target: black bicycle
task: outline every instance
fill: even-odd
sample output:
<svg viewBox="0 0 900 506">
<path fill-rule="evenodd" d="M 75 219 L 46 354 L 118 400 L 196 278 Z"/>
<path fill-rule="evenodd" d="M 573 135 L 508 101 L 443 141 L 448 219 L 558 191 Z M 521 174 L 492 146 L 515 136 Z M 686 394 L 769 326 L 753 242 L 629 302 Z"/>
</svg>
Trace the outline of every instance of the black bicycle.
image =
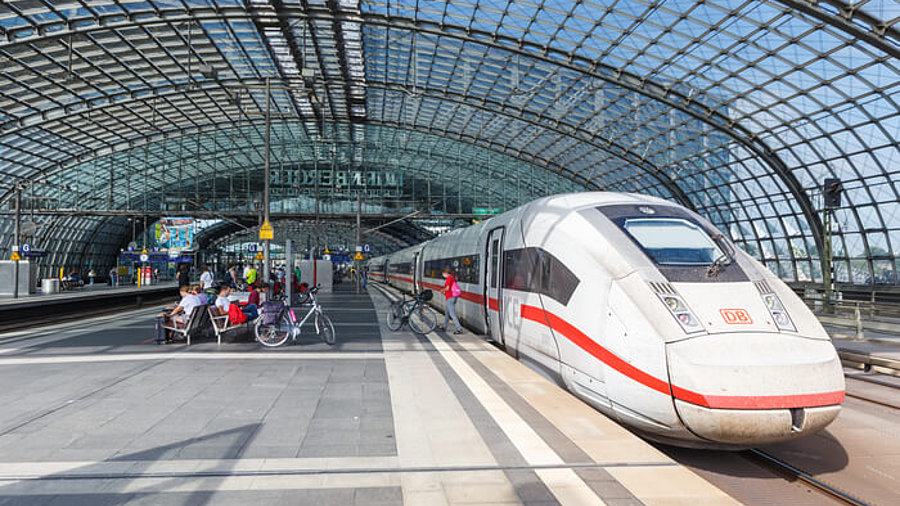
<svg viewBox="0 0 900 506">
<path fill-rule="evenodd" d="M 435 328 L 437 321 L 435 313 L 426 303 L 434 296 L 431 290 L 425 290 L 412 299 L 406 299 L 405 297 L 391 305 L 388 313 L 387 324 L 388 328 L 393 331 L 398 331 L 402 328 L 404 324 L 408 324 L 411 330 L 420 334 L 425 334 L 431 331 Z"/>
</svg>

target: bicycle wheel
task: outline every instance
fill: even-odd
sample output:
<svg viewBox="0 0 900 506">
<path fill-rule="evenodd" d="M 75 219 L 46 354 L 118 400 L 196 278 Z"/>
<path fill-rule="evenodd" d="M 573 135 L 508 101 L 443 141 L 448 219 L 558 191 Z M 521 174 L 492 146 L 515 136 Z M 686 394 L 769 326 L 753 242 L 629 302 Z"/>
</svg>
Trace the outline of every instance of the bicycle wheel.
<svg viewBox="0 0 900 506">
<path fill-rule="evenodd" d="M 334 327 L 330 318 L 322 312 L 315 315 L 315 325 L 318 335 L 322 338 L 324 342 L 330 346 L 335 344 L 336 338 Z"/>
<path fill-rule="evenodd" d="M 409 315 L 409 327 L 415 332 L 421 334 L 425 334 L 433 330 L 436 325 L 436 317 L 434 311 L 428 307 L 423 305 L 415 308 Z"/>
<path fill-rule="evenodd" d="M 256 337 L 260 344 L 267 347 L 276 347 L 285 343 L 291 334 L 291 323 L 287 314 L 284 314 L 277 324 L 264 325 L 264 317 L 259 317 L 256 322 L 254 329 Z"/>
<path fill-rule="evenodd" d="M 387 325 L 390 330 L 397 331 L 402 327 L 404 319 L 404 310 L 402 302 L 393 303 L 389 309 L 387 319 Z"/>
</svg>

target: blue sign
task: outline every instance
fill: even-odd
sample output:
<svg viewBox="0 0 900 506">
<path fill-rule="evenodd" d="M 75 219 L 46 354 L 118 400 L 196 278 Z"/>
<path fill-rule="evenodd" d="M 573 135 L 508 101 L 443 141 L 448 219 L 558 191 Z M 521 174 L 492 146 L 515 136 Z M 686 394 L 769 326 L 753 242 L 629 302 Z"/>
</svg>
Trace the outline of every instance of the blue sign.
<svg viewBox="0 0 900 506">
<path fill-rule="evenodd" d="M 180 257 L 182 256 L 170 257 L 166 252 L 160 253 L 155 253 L 144 254 L 134 253 L 122 253 L 119 258 L 121 262 L 137 262 L 160 263 L 166 263 L 170 262 L 179 263 L 190 263 L 190 257 Z M 147 256 L 146 260 L 141 257 Z"/>
<path fill-rule="evenodd" d="M 21 246 L 20 251 L 27 256 L 27 255 L 31 250 L 31 248 L 29 244 L 27 243 L 23 243 Z"/>
<path fill-rule="evenodd" d="M 29 247 L 26 250 L 25 247 L 30 245 L 23 245 L 22 254 L 23 257 L 35 258 L 44 257 L 46 256 L 46 251 Z"/>
<path fill-rule="evenodd" d="M 363 247 L 363 252 L 366 253 L 370 253 L 371 249 L 369 244 L 364 244 Z"/>
<path fill-rule="evenodd" d="M 349 254 L 343 254 L 339 253 L 337 254 L 331 254 L 330 259 L 332 263 L 342 264 L 351 262 L 351 258 Z"/>
<path fill-rule="evenodd" d="M 250 253 L 256 253 L 258 250 L 258 244 L 252 243 L 254 244 L 248 244 L 247 247 L 247 251 Z"/>
</svg>

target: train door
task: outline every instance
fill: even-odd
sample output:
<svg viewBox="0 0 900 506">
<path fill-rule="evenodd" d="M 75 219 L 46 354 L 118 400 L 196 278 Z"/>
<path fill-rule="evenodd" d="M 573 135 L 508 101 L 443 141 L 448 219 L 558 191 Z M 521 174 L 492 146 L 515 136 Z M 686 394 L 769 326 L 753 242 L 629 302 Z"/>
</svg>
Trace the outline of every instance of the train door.
<svg viewBox="0 0 900 506">
<path fill-rule="evenodd" d="M 484 307 L 489 337 L 497 343 L 505 344 L 503 336 L 502 299 L 502 251 L 504 228 L 493 229 L 489 234 L 486 246 L 485 279 Z"/>
<path fill-rule="evenodd" d="M 412 292 L 416 294 L 420 293 L 421 289 L 420 282 L 421 284 L 419 263 L 420 257 L 420 252 L 415 252 L 412 263 L 413 275 L 412 274 L 413 283 Z"/>
</svg>

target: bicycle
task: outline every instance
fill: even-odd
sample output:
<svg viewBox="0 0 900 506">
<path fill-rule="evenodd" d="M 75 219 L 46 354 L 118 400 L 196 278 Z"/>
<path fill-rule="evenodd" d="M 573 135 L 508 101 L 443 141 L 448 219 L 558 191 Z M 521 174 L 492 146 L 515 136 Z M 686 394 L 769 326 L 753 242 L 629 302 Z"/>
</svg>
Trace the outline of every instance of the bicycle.
<svg viewBox="0 0 900 506">
<path fill-rule="evenodd" d="M 408 324 L 411 330 L 416 333 L 423 334 L 430 332 L 435 328 L 437 321 L 434 311 L 425 304 L 432 298 L 433 294 L 431 290 L 425 290 L 413 299 L 403 298 L 399 301 L 393 303 L 390 308 L 387 320 L 387 325 L 390 330 L 397 331 L 401 329 L 404 324 Z"/>
<path fill-rule="evenodd" d="M 331 320 L 324 312 L 316 297 L 319 287 L 308 289 L 311 304 L 308 312 L 299 323 L 293 309 L 275 301 L 262 303 L 262 311 L 254 326 L 255 335 L 260 344 L 267 347 L 277 347 L 285 343 L 289 337 L 295 342 L 301 333 L 301 327 L 310 317 L 314 317 L 314 325 L 316 332 L 328 346 L 335 345 L 336 340 L 334 326 Z"/>
</svg>

